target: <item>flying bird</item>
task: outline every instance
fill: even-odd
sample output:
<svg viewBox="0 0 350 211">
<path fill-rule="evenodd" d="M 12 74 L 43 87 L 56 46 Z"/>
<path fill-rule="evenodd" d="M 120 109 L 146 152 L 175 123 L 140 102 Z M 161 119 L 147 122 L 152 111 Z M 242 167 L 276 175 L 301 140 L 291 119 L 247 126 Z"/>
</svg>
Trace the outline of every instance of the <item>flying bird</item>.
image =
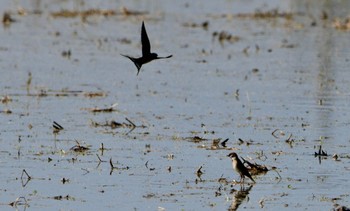
<svg viewBox="0 0 350 211">
<path fill-rule="evenodd" d="M 228 155 L 226 155 L 232 159 L 232 165 L 233 169 L 237 171 L 240 174 L 241 180 L 242 183 L 242 179 L 244 183 L 244 178 L 245 176 L 252 180 L 255 183 L 254 179 L 251 176 L 248 170 L 241 161 L 238 157 L 238 155 L 234 152 Z"/>
<path fill-rule="evenodd" d="M 159 56 L 155 53 L 151 53 L 151 47 L 150 43 L 145 27 L 144 22 L 142 22 L 141 33 L 142 54 L 142 57 L 137 58 L 129 57 L 131 56 L 120 54 L 123 56 L 128 58 L 134 63 L 137 68 L 137 76 L 139 73 L 142 65 L 147 63 L 153 60 L 160 59 L 165 59 L 170 58 L 173 56 L 171 55 L 164 57 L 157 57 Z"/>
</svg>

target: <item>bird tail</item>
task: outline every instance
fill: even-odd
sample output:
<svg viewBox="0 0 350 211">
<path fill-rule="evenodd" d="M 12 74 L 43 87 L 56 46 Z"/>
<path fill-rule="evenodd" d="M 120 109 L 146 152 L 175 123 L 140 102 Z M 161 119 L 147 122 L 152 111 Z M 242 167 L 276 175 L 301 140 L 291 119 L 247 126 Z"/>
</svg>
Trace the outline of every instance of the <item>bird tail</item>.
<svg viewBox="0 0 350 211">
<path fill-rule="evenodd" d="M 251 179 L 254 183 L 256 183 L 254 179 L 253 179 L 251 175 L 248 176 L 250 180 Z"/>
<path fill-rule="evenodd" d="M 137 61 L 137 59 L 126 55 L 120 54 L 123 56 L 130 59 L 135 65 L 136 66 L 138 70 L 137 75 L 139 74 L 142 64 Z"/>
</svg>

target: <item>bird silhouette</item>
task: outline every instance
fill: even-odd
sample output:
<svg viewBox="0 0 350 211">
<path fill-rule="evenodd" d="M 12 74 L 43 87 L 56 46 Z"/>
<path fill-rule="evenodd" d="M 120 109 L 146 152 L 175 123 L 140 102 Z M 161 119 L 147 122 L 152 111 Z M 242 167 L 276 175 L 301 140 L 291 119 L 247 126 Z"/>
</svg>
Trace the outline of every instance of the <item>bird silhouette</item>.
<svg viewBox="0 0 350 211">
<path fill-rule="evenodd" d="M 142 57 L 136 58 L 126 55 L 120 54 L 123 56 L 130 59 L 135 65 L 137 68 L 137 75 L 138 75 L 143 64 L 145 64 L 153 60 L 160 59 L 165 59 L 170 58 L 173 56 L 171 55 L 164 57 L 157 57 L 159 56 L 155 53 L 151 53 L 151 47 L 150 43 L 146 30 L 144 23 L 145 22 L 142 22 L 141 33 L 142 55 Z"/>
</svg>

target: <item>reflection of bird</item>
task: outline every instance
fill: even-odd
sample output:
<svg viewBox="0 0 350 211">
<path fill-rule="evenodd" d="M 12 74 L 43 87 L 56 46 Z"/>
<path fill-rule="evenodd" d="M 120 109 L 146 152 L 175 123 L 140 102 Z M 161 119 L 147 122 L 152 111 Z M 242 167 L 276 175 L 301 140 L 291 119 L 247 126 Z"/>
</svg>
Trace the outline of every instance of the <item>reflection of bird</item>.
<svg viewBox="0 0 350 211">
<path fill-rule="evenodd" d="M 253 179 L 248 171 L 248 169 L 246 168 L 238 157 L 236 153 L 233 152 L 228 155 L 226 155 L 232 159 L 232 163 L 233 169 L 237 171 L 240 174 L 241 180 L 242 183 L 242 178 L 244 183 L 244 178 L 245 176 L 249 178 L 255 183 L 254 179 Z"/>
<path fill-rule="evenodd" d="M 137 75 L 139 74 L 140 69 L 142 65 L 156 59 L 164 59 L 172 57 L 172 55 L 170 55 L 166 57 L 157 57 L 159 56 L 155 53 L 151 53 L 151 47 L 150 42 L 148 38 L 144 23 L 145 22 L 142 22 L 141 35 L 142 53 L 142 57 L 136 58 L 131 57 L 126 55 L 121 54 L 121 55 L 130 59 L 136 66 L 138 70 Z"/>
<path fill-rule="evenodd" d="M 242 203 L 246 198 L 249 200 L 248 196 L 250 191 L 251 190 L 253 186 L 251 185 L 247 188 L 243 188 L 245 187 L 241 186 L 240 190 L 236 190 L 232 189 L 231 191 L 232 195 L 232 200 L 231 205 L 228 210 L 229 211 L 236 211 Z"/>
</svg>

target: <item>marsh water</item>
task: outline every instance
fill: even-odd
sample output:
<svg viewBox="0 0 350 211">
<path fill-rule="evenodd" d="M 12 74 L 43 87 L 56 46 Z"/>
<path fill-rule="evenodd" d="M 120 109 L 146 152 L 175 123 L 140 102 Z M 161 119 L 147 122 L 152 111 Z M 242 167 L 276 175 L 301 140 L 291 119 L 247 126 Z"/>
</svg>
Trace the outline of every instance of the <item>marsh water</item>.
<svg viewBox="0 0 350 211">
<path fill-rule="evenodd" d="M 20 0 L 0 2 L 2 16 L 9 15 L 0 29 L 0 120 L 0 168 L 0 210 L 241 210 L 330 210 L 338 206 L 350 206 L 349 128 L 350 118 L 349 26 L 348 21 L 350 1 L 238 1 L 234 0 L 212 1 L 137 1 L 95 1 Z M 240 179 L 227 155 L 233 151 L 250 162 L 266 166 L 270 170 L 265 174 L 255 175 L 256 185 L 247 179 L 243 185 L 232 182 Z M 139 75 L 134 64 L 119 54 L 141 57 L 140 31 L 144 20 L 153 51 L 161 56 L 174 55 L 171 59 L 153 61 L 143 66 Z M 54 130 L 54 121 L 62 126 L 63 130 Z M 196 173 L 201 166 L 202 175 Z M 225 145 L 220 143 L 229 138 Z"/>
</svg>

